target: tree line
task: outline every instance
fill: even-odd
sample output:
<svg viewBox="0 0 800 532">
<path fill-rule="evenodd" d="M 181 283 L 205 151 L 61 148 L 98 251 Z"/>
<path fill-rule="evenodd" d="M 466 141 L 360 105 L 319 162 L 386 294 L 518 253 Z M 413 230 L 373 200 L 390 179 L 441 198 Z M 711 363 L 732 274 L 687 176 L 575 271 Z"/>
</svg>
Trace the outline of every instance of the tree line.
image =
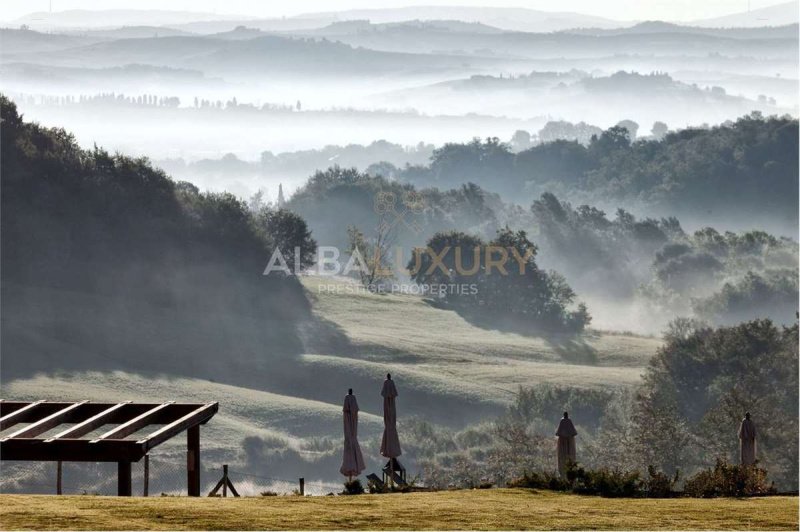
<svg viewBox="0 0 800 532">
<path fill-rule="evenodd" d="M 517 153 L 497 138 L 477 139 L 467 143 L 449 143 L 435 150 L 428 165 L 405 167 L 398 178 L 420 186 L 452 187 L 468 181 L 508 197 L 537 196 L 548 191 L 564 196 L 573 196 L 579 193 L 619 201 L 634 201 L 661 207 L 674 213 L 704 212 L 715 208 L 723 211 L 754 212 L 768 204 L 776 218 L 798 221 L 795 200 L 798 194 L 798 121 L 788 116 L 764 116 L 757 111 L 735 121 L 708 128 L 690 128 L 665 134 L 659 127 L 658 135 L 664 138 L 634 141 L 633 133 L 622 123 L 598 134 L 594 132 L 586 146 L 576 140 L 558 140 L 542 143 Z"/>
</svg>

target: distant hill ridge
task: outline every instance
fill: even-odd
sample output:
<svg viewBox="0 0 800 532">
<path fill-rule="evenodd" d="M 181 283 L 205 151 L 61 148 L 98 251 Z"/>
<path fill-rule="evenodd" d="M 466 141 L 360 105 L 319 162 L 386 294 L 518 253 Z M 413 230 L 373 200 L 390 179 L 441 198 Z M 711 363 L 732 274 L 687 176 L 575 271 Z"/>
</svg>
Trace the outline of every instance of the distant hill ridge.
<svg viewBox="0 0 800 532">
<path fill-rule="evenodd" d="M 291 31 L 316 29 L 343 21 L 368 21 L 374 24 L 399 23 L 414 21 L 455 21 L 463 23 L 475 23 L 507 31 L 546 32 L 562 31 L 580 28 L 621 29 L 633 26 L 638 21 L 624 21 L 573 12 L 553 12 L 514 7 L 464 6 L 435 6 L 359 9 L 324 12 L 312 12 L 290 17 L 277 18 L 172 10 L 134 10 L 114 9 L 93 11 L 87 10 L 71 10 L 52 12 L 34 12 L 10 21 L 12 25 L 26 25 L 37 28 L 110 28 L 126 26 L 165 26 L 200 33 L 217 33 L 231 30 L 238 25 L 245 25 L 266 31 Z M 710 28 L 746 28 L 782 26 L 799 23 L 797 2 L 787 2 L 758 9 L 717 17 L 688 21 L 681 25 Z"/>
</svg>

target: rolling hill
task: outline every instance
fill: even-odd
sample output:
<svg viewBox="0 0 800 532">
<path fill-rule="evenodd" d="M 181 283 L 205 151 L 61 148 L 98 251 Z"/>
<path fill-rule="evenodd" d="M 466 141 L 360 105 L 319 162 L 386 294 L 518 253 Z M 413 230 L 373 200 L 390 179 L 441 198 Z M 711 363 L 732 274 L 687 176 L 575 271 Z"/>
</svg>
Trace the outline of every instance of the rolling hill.
<svg viewBox="0 0 800 532">
<path fill-rule="evenodd" d="M 2 49 L 2 62 L 22 62 L 72 67 L 114 67 L 133 63 L 167 67 L 197 69 L 210 74 L 236 74 L 258 79 L 270 73 L 293 74 L 327 74 L 332 76 L 359 75 L 379 76 L 402 73 L 426 73 L 487 67 L 497 62 L 491 59 L 441 54 L 420 54 L 379 51 L 352 47 L 342 43 L 268 35 L 237 39 L 187 35 L 121 39 L 82 43 L 77 37 L 63 36 L 59 40 L 50 35 L 36 32 L 2 29 L 0 35 L 4 41 L 9 37 L 23 42 L 18 46 Z"/>
<path fill-rule="evenodd" d="M 692 25 L 711 27 L 745 27 L 778 26 L 798 23 L 798 5 L 796 1 L 790 1 L 774 5 L 723 16 L 693 21 Z"/>
<path fill-rule="evenodd" d="M 634 52 L 642 55 L 669 56 L 702 56 L 714 53 L 732 56 L 760 54 L 769 57 L 785 57 L 797 40 L 796 27 L 790 25 L 777 28 L 719 29 L 685 26 L 659 22 L 647 22 L 630 27 L 571 29 L 553 33 L 526 31 L 503 31 L 478 23 L 469 24 L 448 22 L 443 20 L 378 23 L 361 20 L 335 23 L 319 29 L 290 32 L 295 35 L 307 37 L 323 37 L 358 47 L 364 47 L 381 51 L 425 53 L 442 52 L 536 59 L 551 57 L 567 58 L 609 56 Z"/>
</svg>

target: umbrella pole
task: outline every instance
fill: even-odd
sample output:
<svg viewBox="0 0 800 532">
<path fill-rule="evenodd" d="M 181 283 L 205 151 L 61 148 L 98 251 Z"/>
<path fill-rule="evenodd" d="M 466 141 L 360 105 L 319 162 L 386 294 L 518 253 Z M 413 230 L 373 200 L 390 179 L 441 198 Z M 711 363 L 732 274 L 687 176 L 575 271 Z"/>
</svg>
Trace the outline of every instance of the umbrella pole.
<svg viewBox="0 0 800 532">
<path fill-rule="evenodd" d="M 390 485 L 393 489 L 394 485 L 394 459 L 390 457 Z"/>
</svg>

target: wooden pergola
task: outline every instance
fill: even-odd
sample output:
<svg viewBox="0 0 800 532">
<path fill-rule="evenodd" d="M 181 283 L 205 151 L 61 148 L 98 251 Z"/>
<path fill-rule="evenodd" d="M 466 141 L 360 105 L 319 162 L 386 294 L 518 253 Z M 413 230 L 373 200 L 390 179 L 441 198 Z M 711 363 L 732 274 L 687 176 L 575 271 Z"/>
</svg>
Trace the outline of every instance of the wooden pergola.
<svg viewBox="0 0 800 532">
<path fill-rule="evenodd" d="M 118 496 L 131 496 L 131 464 L 140 460 L 152 449 L 182 432 L 187 431 L 187 479 L 189 496 L 200 496 L 200 426 L 210 420 L 218 411 L 218 403 L 136 403 L 128 401 L 119 403 L 28 401 L 0 401 L 0 433 L 17 426 L 20 428 L 0 436 L 0 460 L 111 462 L 118 462 Z M 150 425 L 160 425 L 149 433 L 140 432 Z M 72 425 L 60 431 L 54 431 L 62 424 Z M 97 434 L 105 425 L 114 425 L 106 431 Z"/>
</svg>

